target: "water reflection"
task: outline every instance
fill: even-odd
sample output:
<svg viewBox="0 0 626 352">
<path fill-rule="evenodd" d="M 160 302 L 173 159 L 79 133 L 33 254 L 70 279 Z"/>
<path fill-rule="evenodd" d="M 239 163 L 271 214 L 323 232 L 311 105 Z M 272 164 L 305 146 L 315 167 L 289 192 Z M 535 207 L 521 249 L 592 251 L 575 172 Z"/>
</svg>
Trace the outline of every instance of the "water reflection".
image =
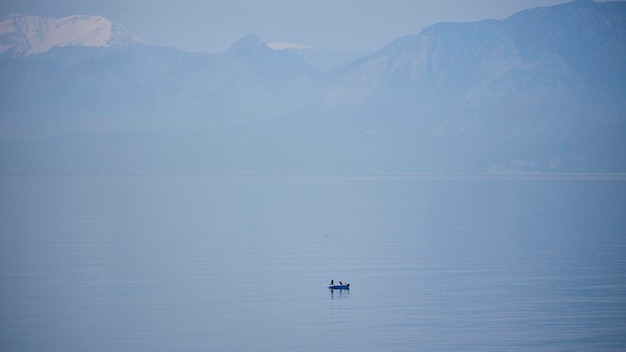
<svg viewBox="0 0 626 352">
<path fill-rule="evenodd" d="M 349 289 L 329 289 L 331 299 L 347 297 L 349 297 L 350 291 Z"/>
</svg>

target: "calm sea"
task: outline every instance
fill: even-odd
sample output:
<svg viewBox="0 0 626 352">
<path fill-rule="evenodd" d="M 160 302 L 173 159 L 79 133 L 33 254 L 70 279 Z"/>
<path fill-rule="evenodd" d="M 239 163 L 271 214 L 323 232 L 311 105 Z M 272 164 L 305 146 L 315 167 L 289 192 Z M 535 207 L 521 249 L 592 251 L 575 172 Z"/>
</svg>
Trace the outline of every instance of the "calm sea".
<svg viewBox="0 0 626 352">
<path fill-rule="evenodd" d="M 322 177 L 318 178 L 88 177 L 0 178 L 0 351 L 508 351 L 624 351 L 626 347 L 626 181 L 622 179 L 562 178 L 446 178 Z M 350 291 L 330 291 L 326 286 L 330 280 L 351 282 Z"/>
</svg>

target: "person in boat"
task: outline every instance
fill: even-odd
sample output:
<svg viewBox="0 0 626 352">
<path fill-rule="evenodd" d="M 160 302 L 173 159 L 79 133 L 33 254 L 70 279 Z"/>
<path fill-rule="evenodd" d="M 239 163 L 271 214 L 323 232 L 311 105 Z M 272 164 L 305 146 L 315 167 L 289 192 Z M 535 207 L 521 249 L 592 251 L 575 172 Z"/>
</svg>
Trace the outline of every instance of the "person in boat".
<svg viewBox="0 0 626 352">
<path fill-rule="evenodd" d="M 341 281 L 339 281 L 339 285 L 343 285 Z"/>
<path fill-rule="evenodd" d="M 330 284 L 330 285 L 334 285 L 334 280 L 331 279 Z"/>
</svg>

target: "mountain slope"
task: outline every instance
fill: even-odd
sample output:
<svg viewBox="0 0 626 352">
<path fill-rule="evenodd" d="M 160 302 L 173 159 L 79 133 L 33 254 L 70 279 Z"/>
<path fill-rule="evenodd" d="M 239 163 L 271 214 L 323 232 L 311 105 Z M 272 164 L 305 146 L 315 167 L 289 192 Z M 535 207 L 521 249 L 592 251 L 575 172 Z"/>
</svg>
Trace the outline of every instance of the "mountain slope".
<svg viewBox="0 0 626 352">
<path fill-rule="evenodd" d="M 598 89 L 604 84 L 607 91 L 622 93 L 625 87 L 623 79 L 626 59 L 626 2 L 598 3 L 581 0 L 553 7 L 532 9 L 518 13 L 503 21 L 488 20 L 471 23 L 442 23 L 427 28 L 419 34 L 401 38 L 372 56 L 364 58 L 336 72 L 327 100 L 329 104 L 344 104 L 351 101 L 358 103 L 372 99 L 388 91 L 412 91 L 412 97 L 437 95 L 445 100 L 462 101 L 470 89 L 498 86 L 491 93 L 502 90 L 499 85 L 519 74 L 535 75 L 525 80 L 530 83 L 558 78 L 568 81 L 568 86 L 577 90 L 576 85 L 591 83 Z M 451 100 L 450 94 L 462 94 Z M 445 91 L 448 96 L 438 94 Z M 519 92 L 504 91 L 509 94 Z M 509 89 L 525 88 L 518 86 Z"/>
<path fill-rule="evenodd" d="M 502 21 L 488 20 L 471 23 L 442 23 L 426 28 L 419 34 L 401 38 L 374 54 L 356 61 L 336 71 L 330 80 L 324 102 L 327 108 L 364 119 L 384 120 L 392 124 L 404 126 L 404 133 L 412 134 L 405 144 L 417 156 L 424 147 L 437 145 L 451 153 L 449 168 L 473 159 L 473 169 L 506 172 L 511 164 L 513 171 L 590 171 L 583 166 L 600 155 L 604 143 L 618 145 L 615 130 L 625 133 L 626 89 L 626 2 L 598 3 L 590 1 L 576 1 L 568 4 L 524 11 Z M 624 171 L 626 166 L 619 152 L 611 151 L 603 153 Z M 591 138 L 590 133 L 609 136 L 610 140 Z M 520 170 L 519 165 L 528 166 Z"/>
<path fill-rule="evenodd" d="M 292 112 L 314 103 L 317 91 L 320 72 L 310 66 L 298 55 L 289 51 L 271 49 L 255 35 L 248 35 L 234 43 L 227 52 L 214 56 L 210 65 L 186 82 L 180 93 L 181 100 L 193 95 L 193 101 L 210 102 L 211 105 L 204 105 L 208 114 L 214 112 L 228 118 L 256 119 L 262 117 L 275 116 Z M 212 110 L 212 106 L 221 106 L 216 110 Z"/>
</svg>

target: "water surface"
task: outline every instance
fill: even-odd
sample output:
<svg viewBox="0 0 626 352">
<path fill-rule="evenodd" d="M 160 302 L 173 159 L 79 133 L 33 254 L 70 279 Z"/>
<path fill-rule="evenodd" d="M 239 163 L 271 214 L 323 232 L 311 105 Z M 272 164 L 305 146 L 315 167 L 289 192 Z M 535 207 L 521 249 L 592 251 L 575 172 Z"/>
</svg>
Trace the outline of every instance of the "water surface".
<svg viewBox="0 0 626 352">
<path fill-rule="evenodd" d="M 625 180 L 571 179 L 326 177 L 312 178 L 105 177 L 0 178 L 0 350 L 5 351 L 292 351 L 296 350 L 427 351 L 619 351 L 626 347 L 626 186 Z M 332 279 L 352 282 L 350 291 L 329 291 L 325 285 Z"/>
</svg>

